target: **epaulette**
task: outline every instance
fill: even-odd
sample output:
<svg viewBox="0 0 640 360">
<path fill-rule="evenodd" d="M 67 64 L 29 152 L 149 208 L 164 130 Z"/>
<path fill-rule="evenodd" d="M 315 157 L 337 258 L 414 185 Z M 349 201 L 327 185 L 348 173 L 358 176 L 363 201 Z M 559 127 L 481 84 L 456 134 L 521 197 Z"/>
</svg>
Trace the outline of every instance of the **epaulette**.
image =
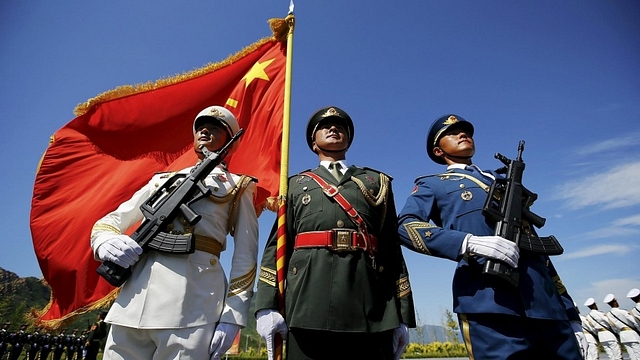
<svg viewBox="0 0 640 360">
<path fill-rule="evenodd" d="M 230 173 L 239 177 L 240 177 L 244 176 L 250 178 L 253 182 L 258 183 L 259 181 L 259 179 L 255 177 L 250 175 L 242 174 Z"/>
<path fill-rule="evenodd" d="M 164 171 L 160 172 L 156 172 L 154 175 L 154 176 L 159 175 L 161 179 L 168 178 L 172 176 L 178 172 L 175 171 Z"/>
<path fill-rule="evenodd" d="M 293 177 L 302 175 L 302 173 L 309 172 L 313 170 L 313 169 L 308 168 L 310 169 L 308 169 L 304 170 L 297 173 L 293 175 L 289 176 L 289 179 L 292 179 Z"/>
<path fill-rule="evenodd" d="M 388 174 L 385 173 L 376 169 L 375 169 L 368 167 L 364 166 L 366 167 L 362 167 L 362 169 L 372 171 L 377 173 L 386 175 L 389 179 L 389 180 L 393 180 L 393 177 Z"/>
</svg>

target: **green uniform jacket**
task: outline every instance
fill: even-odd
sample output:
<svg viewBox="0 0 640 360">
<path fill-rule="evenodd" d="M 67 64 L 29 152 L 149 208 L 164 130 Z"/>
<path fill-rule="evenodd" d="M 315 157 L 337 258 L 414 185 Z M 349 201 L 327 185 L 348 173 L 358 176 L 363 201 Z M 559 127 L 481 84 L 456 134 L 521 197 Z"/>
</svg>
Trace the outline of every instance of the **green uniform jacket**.
<svg viewBox="0 0 640 360">
<path fill-rule="evenodd" d="M 396 210 L 389 176 L 368 168 L 349 167 L 339 184 L 324 166 L 311 170 L 329 183 L 337 185 L 340 192 L 351 204 L 365 221 L 370 234 L 378 238 L 378 248 L 375 254 L 375 266 L 367 252 L 362 250 L 339 252 L 326 248 L 315 248 L 293 249 L 295 238 L 298 233 L 339 228 L 358 229 L 346 213 L 333 199 L 326 196 L 317 182 L 311 178 L 300 174 L 290 177 L 287 197 L 286 234 L 287 245 L 285 303 L 285 319 L 289 328 L 297 328 L 351 332 L 379 332 L 397 328 L 401 322 L 415 328 L 415 312 L 407 270 L 398 240 Z M 263 254 L 256 297 L 256 309 L 278 309 L 276 271 L 277 218 Z"/>
</svg>

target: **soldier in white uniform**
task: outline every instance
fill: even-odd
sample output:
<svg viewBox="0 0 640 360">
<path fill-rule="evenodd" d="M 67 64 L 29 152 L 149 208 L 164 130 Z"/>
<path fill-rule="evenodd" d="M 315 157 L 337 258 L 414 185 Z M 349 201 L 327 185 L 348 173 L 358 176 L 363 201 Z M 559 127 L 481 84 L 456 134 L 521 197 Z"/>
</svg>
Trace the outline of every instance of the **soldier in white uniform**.
<svg viewBox="0 0 640 360">
<path fill-rule="evenodd" d="M 196 234 L 196 251 L 191 254 L 174 254 L 151 250 L 142 255 L 140 245 L 123 233 L 144 218 L 139 207 L 173 174 L 165 173 L 157 174 L 142 188 L 115 210 L 96 222 L 91 232 L 91 245 L 96 259 L 112 262 L 123 267 L 132 266 L 132 274 L 122 287 L 105 320 L 111 326 L 104 352 L 104 359 L 220 359 L 229 348 L 240 329 L 245 326 L 255 282 L 258 245 L 258 223 L 253 201 L 255 189 L 255 179 L 230 173 L 222 162 L 203 182 L 211 191 L 211 196 L 192 203 L 191 208 L 203 218 L 192 227 L 180 217 L 166 230 L 174 234 Z M 199 147 L 203 145 L 210 151 L 219 151 L 240 128 L 232 112 L 222 107 L 212 106 L 200 112 L 193 122 L 194 148 L 200 160 L 206 158 Z M 226 249 L 226 235 L 230 233 L 235 241 L 229 280 L 219 262 L 220 252 Z M 191 168 L 187 168 L 177 173 L 188 174 Z"/>
<path fill-rule="evenodd" d="M 632 289 L 627 293 L 627 297 L 631 299 L 635 304 L 635 305 L 630 311 L 631 315 L 635 318 L 637 322 L 640 322 L 640 289 L 636 288 L 633 289 Z"/>
<path fill-rule="evenodd" d="M 594 327 L 590 320 L 581 314 L 578 306 L 574 303 L 575 307 L 578 311 L 581 321 L 583 332 L 587 341 L 587 347 L 586 351 L 583 351 L 585 360 L 599 360 L 599 353 L 597 335 L 597 331 Z"/>
<path fill-rule="evenodd" d="M 611 324 L 614 326 L 618 333 L 620 338 L 620 342 L 624 345 L 631 360 L 640 360 L 640 326 L 629 312 L 623 309 L 620 309 L 617 300 L 613 294 L 609 294 L 604 297 L 604 302 L 608 304 L 612 309 L 606 314 Z"/>
<path fill-rule="evenodd" d="M 612 326 L 605 314 L 599 311 L 594 299 L 590 298 L 585 301 L 584 306 L 587 306 L 590 310 L 589 314 L 586 317 L 597 331 L 598 335 L 598 340 L 603 347 L 610 360 L 622 360 L 622 353 Z"/>
</svg>

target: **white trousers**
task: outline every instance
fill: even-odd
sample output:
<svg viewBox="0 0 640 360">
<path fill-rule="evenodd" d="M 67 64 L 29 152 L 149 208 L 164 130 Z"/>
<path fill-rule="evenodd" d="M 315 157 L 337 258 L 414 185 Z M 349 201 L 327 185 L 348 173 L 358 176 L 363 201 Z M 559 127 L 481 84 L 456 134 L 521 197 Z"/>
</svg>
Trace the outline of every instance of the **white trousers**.
<svg viewBox="0 0 640 360">
<path fill-rule="evenodd" d="M 589 342 L 588 345 L 587 352 L 585 360 L 598 360 L 599 358 L 599 350 L 597 344 L 598 343 Z"/>
<path fill-rule="evenodd" d="M 621 349 L 619 345 L 616 341 L 608 341 L 604 342 L 600 342 L 603 347 L 605 351 L 608 356 L 609 360 L 621 360 L 622 356 Z"/>
<path fill-rule="evenodd" d="M 631 360 L 640 360 L 640 343 L 638 342 L 627 342 L 623 343 Z"/>
<path fill-rule="evenodd" d="M 209 347 L 212 339 L 216 324 L 210 324 L 197 327 L 174 329 L 137 329 L 112 324 L 106 342 L 103 360 L 169 360 L 188 359 L 201 360 L 210 358 Z"/>
</svg>

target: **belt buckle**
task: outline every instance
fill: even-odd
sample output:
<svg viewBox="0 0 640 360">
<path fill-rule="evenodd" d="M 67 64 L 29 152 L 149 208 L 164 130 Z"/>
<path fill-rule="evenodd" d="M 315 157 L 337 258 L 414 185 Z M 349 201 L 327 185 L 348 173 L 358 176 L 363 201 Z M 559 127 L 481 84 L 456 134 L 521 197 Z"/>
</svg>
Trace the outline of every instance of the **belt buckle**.
<svg viewBox="0 0 640 360">
<path fill-rule="evenodd" d="M 333 249 L 339 252 L 344 251 L 350 251 L 354 250 L 352 243 L 351 237 L 352 237 L 353 230 L 347 229 L 333 229 Z"/>
</svg>

